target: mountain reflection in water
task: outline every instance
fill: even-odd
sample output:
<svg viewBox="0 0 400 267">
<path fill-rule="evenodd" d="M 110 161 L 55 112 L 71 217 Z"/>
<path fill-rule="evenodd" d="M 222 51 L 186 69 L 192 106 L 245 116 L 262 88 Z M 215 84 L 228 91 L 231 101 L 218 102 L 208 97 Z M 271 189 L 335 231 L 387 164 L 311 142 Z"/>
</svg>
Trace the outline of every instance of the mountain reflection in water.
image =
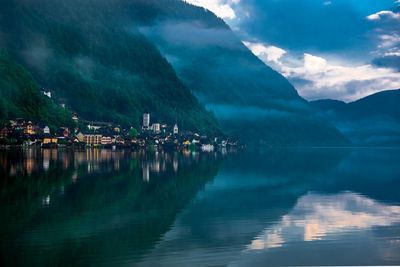
<svg viewBox="0 0 400 267">
<path fill-rule="evenodd" d="M 223 155 L 217 154 L 179 153 L 156 153 L 102 150 L 93 149 L 84 151 L 50 150 L 2 151 L 2 183 L 1 206 L 2 220 L 1 225 L 2 257 L 8 264 L 35 265 L 50 265 L 78 263 L 82 264 L 107 263 L 111 265 L 121 263 L 127 259 L 134 260 L 138 258 L 148 249 L 168 230 L 176 215 L 217 173 Z"/>
<path fill-rule="evenodd" d="M 398 191 L 400 183 L 400 149 L 278 149 L 261 152 L 219 153 L 163 153 L 122 150 L 118 151 L 90 149 L 84 151 L 31 149 L 19 151 L 0 151 L 1 180 L 0 211 L 1 259 L 8 265 L 139 265 L 144 266 L 221 265 L 331 265 L 400 264 L 400 195 Z"/>
</svg>

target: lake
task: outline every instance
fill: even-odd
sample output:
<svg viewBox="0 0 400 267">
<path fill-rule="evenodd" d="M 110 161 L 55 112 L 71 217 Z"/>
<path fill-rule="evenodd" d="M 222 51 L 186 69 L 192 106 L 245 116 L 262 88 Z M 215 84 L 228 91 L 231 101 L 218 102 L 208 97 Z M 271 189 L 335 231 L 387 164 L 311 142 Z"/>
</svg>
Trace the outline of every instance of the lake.
<svg viewBox="0 0 400 267">
<path fill-rule="evenodd" d="M 178 266 L 229 265 L 233 266 L 300 265 L 400 265 L 400 149 L 390 148 L 325 149 L 319 148 L 275 149 L 253 152 L 218 152 L 208 153 L 180 152 L 156 152 L 89 149 L 82 151 L 31 148 L 33 149 L 0 150 L 0 261 L 1 266 L 20 265 L 37 266 L 58 265 L 131 266 Z"/>
</svg>

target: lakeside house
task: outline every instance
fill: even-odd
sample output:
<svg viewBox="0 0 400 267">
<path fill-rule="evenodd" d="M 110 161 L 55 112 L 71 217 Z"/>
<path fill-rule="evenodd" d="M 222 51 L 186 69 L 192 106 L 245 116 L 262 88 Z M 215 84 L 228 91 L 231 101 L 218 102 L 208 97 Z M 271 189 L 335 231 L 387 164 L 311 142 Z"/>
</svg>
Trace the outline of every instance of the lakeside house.
<svg viewBox="0 0 400 267">
<path fill-rule="evenodd" d="M 152 124 L 151 129 L 152 127 L 153 132 L 156 134 L 160 133 L 160 123 L 156 123 Z"/>
<path fill-rule="evenodd" d="M 90 146 L 94 146 L 101 145 L 102 139 L 103 136 L 100 134 L 85 134 L 83 138 L 83 142 Z"/>
<path fill-rule="evenodd" d="M 84 142 L 84 134 L 81 132 L 79 132 L 75 135 L 79 142 Z"/>
<path fill-rule="evenodd" d="M 160 122 L 150 122 L 150 112 L 143 115 L 143 124 L 140 131 L 136 131 L 134 127 L 127 128 L 123 129 L 117 124 L 109 122 L 103 122 L 85 121 L 87 124 L 87 129 L 81 130 L 77 127 L 70 129 L 67 127 L 61 127 L 55 130 L 52 135 L 49 126 L 44 122 L 36 123 L 19 118 L 11 121 L 0 130 L 0 140 L 2 145 L 24 145 L 41 144 L 45 146 L 56 147 L 62 146 L 95 147 L 103 147 L 107 148 L 112 146 L 137 148 L 152 147 L 155 149 L 160 149 L 200 148 L 205 145 L 210 145 L 222 147 L 237 145 L 237 141 L 229 139 L 220 139 L 215 136 L 200 135 L 191 131 L 179 130 L 177 122 L 173 126 Z M 78 117 L 77 113 L 73 113 L 73 116 Z"/>
<path fill-rule="evenodd" d="M 112 136 L 103 136 L 101 140 L 101 145 L 110 145 L 114 142 L 111 142 L 114 140 L 110 137 Z"/>
<path fill-rule="evenodd" d="M 43 133 L 46 134 L 50 134 L 50 128 L 46 125 L 43 129 Z"/>
</svg>

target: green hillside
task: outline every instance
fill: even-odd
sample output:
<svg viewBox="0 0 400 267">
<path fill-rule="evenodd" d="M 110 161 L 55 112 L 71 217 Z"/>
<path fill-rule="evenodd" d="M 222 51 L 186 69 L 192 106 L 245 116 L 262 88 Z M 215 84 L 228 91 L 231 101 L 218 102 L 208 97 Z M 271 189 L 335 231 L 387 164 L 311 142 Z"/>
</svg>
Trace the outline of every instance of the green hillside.
<svg viewBox="0 0 400 267">
<path fill-rule="evenodd" d="M 37 121 L 47 121 L 52 127 L 64 125 L 65 126 L 72 126 L 74 125 L 70 114 L 64 109 L 58 106 L 41 94 L 38 86 L 32 75 L 21 66 L 14 62 L 7 53 L 0 51 L 0 122 L 4 123 L 10 118 L 16 118 L 20 117 L 30 119 Z"/>
<path fill-rule="evenodd" d="M 152 119 L 172 123 L 177 119 L 181 129 L 191 129 L 203 132 L 220 132 L 220 128 L 213 114 L 206 111 L 191 92 L 177 77 L 174 70 L 158 51 L 156 47 L 133 27 L 127 28 L 122 19 L 123 15 L 119 16 L 113 10 L 123 11 L 116 2 L 106 1 L 107 5 L 101 5 L 100 1 L 63 1 L 59 0 L 51 1 L 44 0 L 32 1 L 7 0 L 0 3 L 0 34 L 3 38 L 0 44 L 14 59 L 31 72 L 41 87 L 55 92 L 55 101 L 64 102 L 84 119 L 118 122 L 124 126 L 139 125 L 141 114 L 145 111 L 152 113 Z"/>
</svg>

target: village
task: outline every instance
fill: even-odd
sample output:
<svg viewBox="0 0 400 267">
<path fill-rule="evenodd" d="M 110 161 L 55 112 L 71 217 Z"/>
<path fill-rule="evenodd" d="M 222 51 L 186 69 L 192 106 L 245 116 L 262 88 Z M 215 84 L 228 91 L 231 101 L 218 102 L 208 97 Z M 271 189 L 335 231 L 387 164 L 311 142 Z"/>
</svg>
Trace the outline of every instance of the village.
<svg viewBox="0 0 400 267">
<path fill-rule="evenodd" d="M 137 129 L 133 127 L 127 129 L 123 129 L 117 124 L 109 122 L 84 121 L 85 129 L 61 127 L 52 132 L 50 128 L 45 122 L 39 122 L 35 123 L 21 118 L 10 120 L 8 124 L 2 126 L 0 132 L 0 147 L 23 146 L 39 146 L 43 148 L 56 148 L 69 147 L 81 149 L 88 148 L 121 149 L 120 148 L 144 149 L 167 150 L 179 150 L 183 149 L 207 151 L 212 151 L 217 148 L 234 147 L 238 145 L 237 140 L 230 138 L 223 137 L 202 135 L 191 131 L 180 131 L 178 124 L 170 125 L 157 122 L 151 123 L 151 115 L 144 112 L 141 129 Z M 82 123 L 74 112 L 71 118 L 76 122 Z"/>
</svg>

